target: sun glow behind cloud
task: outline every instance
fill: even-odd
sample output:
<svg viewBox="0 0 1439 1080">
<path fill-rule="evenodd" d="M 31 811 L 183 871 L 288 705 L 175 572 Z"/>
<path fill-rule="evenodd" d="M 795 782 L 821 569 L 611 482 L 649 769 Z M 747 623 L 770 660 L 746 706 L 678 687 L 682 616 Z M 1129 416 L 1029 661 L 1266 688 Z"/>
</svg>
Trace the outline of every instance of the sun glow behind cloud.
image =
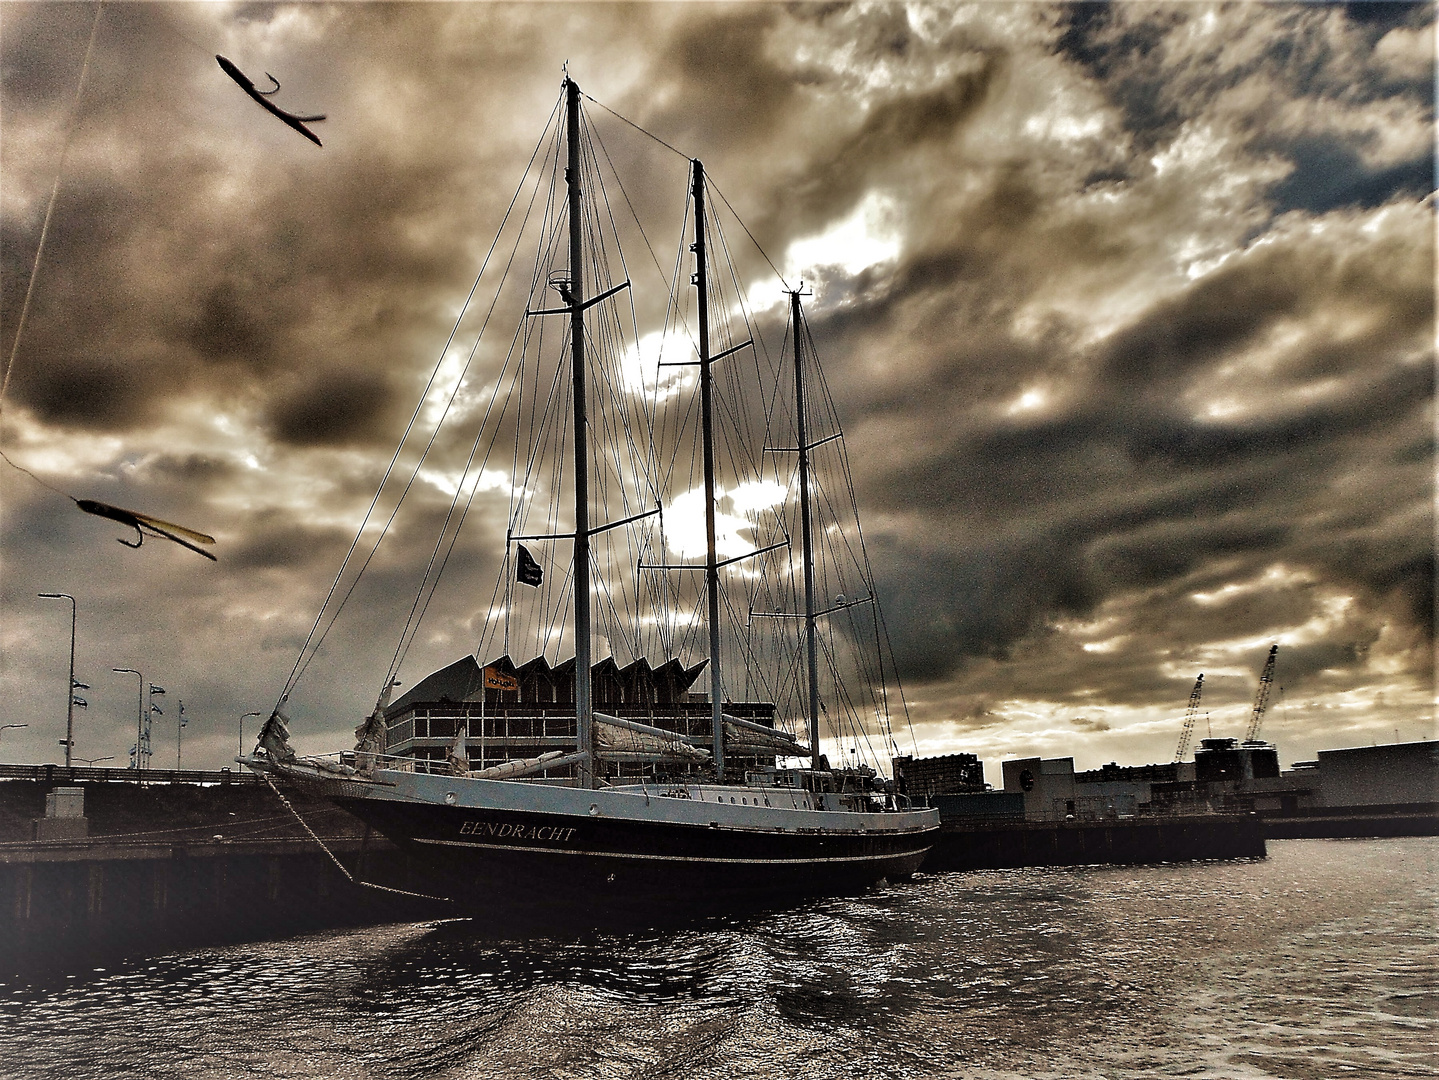
<svg viewBox="0 0 1439 1080">
<path fill-rule="evenodd" d="M 716 512 L 716 554 L 722 559 L 741 557 L 755 551 L 757 546 L 751 539 L 761 514 L 784 501 L 786 492 L 783 486 L 767 481 L 741 483 L 729 490 L 716 492 L 719 506 L 729 505 L 732 512 Z M 675 497 L 665 509 L 666 544 L 672 553 L 685 559 L 704 559 L 707 548 L 704 488 L 693 488 Z"/>
<path fill-rule="evenodd" d="M 801 279 L 816 283 L 816 292 L 820 291 L 829 275 L 836 270 L 846 277 L 854 277 L 869 269 L 895 260 L 903 247 L 898 227 L 900 212 L 893 197 L 878 191 L 870 191 L 847 217 L 832 224 L 823 233 L 794 240 L 785 252 L 784 264 L 786 279 L 797 281 Z M 770 298 L 763 307 L 775 302 Z"/>
</svg>

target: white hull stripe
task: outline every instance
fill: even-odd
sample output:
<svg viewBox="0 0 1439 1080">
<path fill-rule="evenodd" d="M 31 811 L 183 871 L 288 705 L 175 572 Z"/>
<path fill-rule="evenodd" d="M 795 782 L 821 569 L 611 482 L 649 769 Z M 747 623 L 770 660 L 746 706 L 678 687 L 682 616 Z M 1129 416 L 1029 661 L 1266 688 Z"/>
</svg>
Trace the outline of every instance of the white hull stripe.
<svg viewBox="0 0 1439 1080">
<path fill-rule="evenodd" d="M 564 849 L 523 845 L 496 844 L 423 838 L 415 838 L 416 842 L 431 845 L 511 851 L 521 851 L 563 855 L 621 859 L 652 860 L 687 863 L 771 865 L 786 864 L 812 864 L 866 862 L 900 858 L 924 853 L 928 848 L 883 854 L 832 857 L 794 858 L 741 858 L 682 856 Z"/>
</svg>

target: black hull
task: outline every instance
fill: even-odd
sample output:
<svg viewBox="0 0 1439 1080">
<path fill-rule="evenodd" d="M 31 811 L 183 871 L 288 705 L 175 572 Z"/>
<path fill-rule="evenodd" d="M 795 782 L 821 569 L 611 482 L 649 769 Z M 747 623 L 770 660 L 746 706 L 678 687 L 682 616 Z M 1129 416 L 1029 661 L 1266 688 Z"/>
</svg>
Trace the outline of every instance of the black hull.
<svg viewBox="0 0 1439 1080">
<path fill-rule="evenodd" d="M 801 897 L 859 893 L 880 881 L 907 879 L 921 864 L 938 831 L 799 833 L 755 832 L 644 820 L 578 819 L 568 815 L 421 804 L 393 800 L 332 796 L 333 801 L 415 856 L 433 875 L 434 887 L 463 912 L 512 921 L 599 925 L 761 909 Z"/>
</svg>

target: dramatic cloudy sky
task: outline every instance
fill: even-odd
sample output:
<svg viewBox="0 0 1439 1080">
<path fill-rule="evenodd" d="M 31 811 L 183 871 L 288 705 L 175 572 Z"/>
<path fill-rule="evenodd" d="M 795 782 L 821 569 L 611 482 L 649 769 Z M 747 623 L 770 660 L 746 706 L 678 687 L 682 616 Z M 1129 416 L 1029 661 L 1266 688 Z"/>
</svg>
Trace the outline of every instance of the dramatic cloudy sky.
<svg viewBox="0 0 1439 1080">
<path fill-rule="evenodd" d="M 661 4 L 110 4 L 103 12 L 79 112 L 73 108 L 95 7 L 79 3 L 0 4 L 0 345 L 9 357 L 53 181 L 64 170 L 0 431 L 4 453 L 55 487 L 187 523 L 216 534 L 218 564 L 157 540 L 134 552 L 113 542 L 123 533 L 0 462 L 1 721 L 0 760 L 59 760 L 69 606 L 34 594 L 61 590 L 79 597 L 77 668 L 91 707 L 78 713 L 77 756 L 126 758 L 135 722 L 135 667 L 166 688 L 154 763 L 173 763 L 175 699 L 187 702 L 186 764 L 218 766 L 234 751 L 238 715 L 271 707 L 448 331 L 569 66 L 585 91 L 705 164 L 785 273 L 818 283 L 809 314 L 838 401 L 920 753 L 975 751 L 991 764 L 1014 754 L 1073 755 L 1080 767 L 1170 759 L 1192 680 L 1202 670 L 1213 734 L 1241 735 L 1268 645 L 1280 643 L 1275 701 L 1264 727 L 1288 763 L 1329 747 L 1433 736 L 1434 31 L 1431 8 L 1417 5 Z M 411 588 L 398 558 L 304 683 L 302 749 L 333 749 L 371 703 Z M 478 554 L 456 571 L 457 597 L 437 604 L 403 672 L 407 684 L 471 648 L 490 569 Z M 281 106 L 325 114 L 319 149 L 259 110 L 217 67 L 213 53 L 282 80 Z M 428 550 L 420 528 L 399 534 L 400 552 Z"/>
</svg>

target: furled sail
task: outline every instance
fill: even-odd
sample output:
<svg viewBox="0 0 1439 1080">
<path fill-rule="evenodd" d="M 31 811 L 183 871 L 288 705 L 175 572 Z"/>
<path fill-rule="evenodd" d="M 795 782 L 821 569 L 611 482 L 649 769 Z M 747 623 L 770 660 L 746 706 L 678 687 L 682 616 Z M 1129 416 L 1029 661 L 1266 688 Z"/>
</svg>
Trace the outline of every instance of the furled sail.
<svg viewBox="0 0 1439 1080">
<path fill-rule="evenodd" d="M 708 751 L 691 745 L 673 732 L 600 713 L 594 713 L 594 736 L 597 754 L 608 759 L 682 761 L 700 763 L 708 761 L 711 755 Z"/>
<path fill-rule="evenodd" d="M 356 767 L 360 772 L 368 774 L 376 765 L 378 756 L 384 753 L 386 746 L 386 727 L 383 709 L 379 706 L 355 729 L 356 743 Z"/>
<path fill-rule="evenodd" d="M 787 733 L 727 715 L 723 718 L 726 746 L 739 751 L 771 753 L 788 757 L 811 757 L 811 750 L 799 744 L 795 738 Z"/>
<path fill-rule="evenodd" d="M 466 774 L 471 778 L 496 780 L 525 776 L 551 768 L 559 768 L 579 761 L 584 755 L 577 752 L 551 751 L 532 758 L 510 760 L 485 769 L 470 771 Z"/>
<path fill-rule="evenodd" d="M 457 726 L 457 734 L 447 750 L 447 760 L 453 774 L 459 776 L 471 775 L 468 758 L 467 723 L 462 719 Z"/>
</svg>

